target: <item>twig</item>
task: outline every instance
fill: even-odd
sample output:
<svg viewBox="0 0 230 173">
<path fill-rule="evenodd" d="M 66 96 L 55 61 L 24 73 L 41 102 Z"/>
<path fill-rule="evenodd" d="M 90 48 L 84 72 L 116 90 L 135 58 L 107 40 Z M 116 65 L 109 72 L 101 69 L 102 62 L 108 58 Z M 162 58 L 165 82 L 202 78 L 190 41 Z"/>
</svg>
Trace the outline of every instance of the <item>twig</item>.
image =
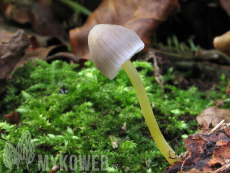
<svg viewBox="0 0 230 173">
<path fill-rule="evenodd" d="M 223 120 L 213 128 L 208 134 L 208 135 L 212 133 L 218 129 L 224 122 L 226 120 Z"/>
<path fill-rule="evenodd" d="M 12 145 L 12 146 L 17 147 L 9 141 L 1 137 L 0 138 L 0 139 L 5 141 Z"/>
<path fill-rule="evenodd" d="M 176 65 L 181 68 L 187 69 L 188 68 L 193 68 L 191 67 L 195 66 L 201 69 L 205 69 L 206 71 L 218 73 L 220 75 L 224 73 L 225 74 L 230 74 L 230 67 L 225 65 L 218 65 L 214 63 L 212 63 L 205 61 L 201 62 L 189 61 L 177 61 L 179 62 L 175 62 L 175 66 Z"/>
<path fill-rule="evenodd" d="M 153 57 L 154 63 L 153 65 L 154 69 L 154 75 L 156 80 L 160 86 L 162 90 L 164 89 L 162 76 L 161 76 L 159 67 L 158 66 L 156 57 L 155 53 L 150 54 L 151 57 Z"/>
<path fill-rule="evenodd" d="M 217 50 L 200 50 L 196 52 L 177 53 L 171 52 L 168 50 L 151 49 L 148 51 L 153 51 L 157 53 L 162 55 L 167 56 L 168 59 L 174 62 L 179 61 L 185 61 L 198 60 L 202 61 L 213 60 L 224 60 L 229 66 L 230 64 L 230 57 L 223 53 Z"/>
</svg>

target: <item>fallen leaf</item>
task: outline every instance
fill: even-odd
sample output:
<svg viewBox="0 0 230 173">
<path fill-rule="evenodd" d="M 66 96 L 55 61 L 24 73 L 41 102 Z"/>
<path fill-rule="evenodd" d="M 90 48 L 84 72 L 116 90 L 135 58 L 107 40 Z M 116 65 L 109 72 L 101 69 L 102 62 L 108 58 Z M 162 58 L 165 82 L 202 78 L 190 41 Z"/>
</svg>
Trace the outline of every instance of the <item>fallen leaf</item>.
<svg viewBox="0 0 230 173">
<path fill-rule="evenodd" d="M 208 125 L 209 126 L 211 125 L 209 124 L 216 125 L 222 121 L 224 118 L 225 122 L 226 123 L 230 123 L 230 111 L 226 109 L 223 109 L 215 107 L 210 107 L 206 109 L 200 113 L 201 114 L 197 116 L 196 119 L 199 125 L 202 126 L 203 121 L 205 120 Z"/>
<path fill-rule="evenodd" d="M 12 71 L 12 73 L 10 73 L 7 77 L 7 78 L 11 78 L 14 71 L 19 67 L 23 67 L 25 63 L 26 64 L 29 60 L 44 59 L 45 59 L 48 54 L 52 49 L 56 48 L 56 46 L 51 46 L 47 48 L 41 47 L 38 48 L 29 52 L 27 52 L 27 54 L 20 59 L 14 67 Z"/>
<path fill-rule="evenodd" d="M 46 38 L 45 40 L 32 35 L 28 35 L 29 39 L 29 41 L 31 44 L 26 50 L 25 48 L 25 53 L 23 53 L 23 55 L 20 59 L 16 64 L 11 72 L 7 75 L 7 79 L 11 78 L 14 71 L 19 67 L 23 67 L 29 60 L 33 60 L 40 59 L 48 62 L 49 63 L 55 60 L 61 60 L 65 61 L 69 63 L 78 63 L 79 61 L 78 57 L 72 54 L 68 53 L 68 49 L 66 45 L 60 40 L 55 37 L 53 38 Z M 0 81 L 0 92 L 5 90 L 5 83 L 4 85 L 2 84 L 7 82 L 5 81 Z M 45 45 L 44 42 L 46 40 L 47 44 L 51 44 L 51 46 L 43 47 L 41 47 L 41 45 Z M 0 35 L 1 37 L 1 33 L 0 31 Z M 43 42 L 42 44 L 39 42 Z M 1 63 L 0 66 L 1 68 Z"/>
<path fill-rule="evenodd" d="M 219 167 L 219 165 L 224 165 L 229 163 L 230 161 L 230 140 L 224 140 L 222 141 L 217 141 L 216 144 L 214 152 L 213 150 L 213 155 L 211 160 L 206 164 L 210 167 Z"/>
<path fill-rule="evenodd" d="M 14 3 L 8 3 L 7 7 L 5 11 L 5 15 L 8 19 L 9 20 L 13 20 L 21 24 L 32 23 L 35 17 L 32 10 L 30 9 L 33 9 L 32 4 L 27 1 L 28 2 L 25 1 L 21 2 L 17 2 L 13 4 Z"/>
<path fill-rule="evenodd" d="M 14 71 L 19 67 L 22 67 L 30 60 L 34 61 L 32 60 L 40 59 L 48 62 L 49 63 L 55 60 L 63 60 L 68 62 L 69 63 L 72 61 L 76 63 L 80 60 L 74 55 L 66 52 L 68 51 L 66 46 L 64 45 L 52 45 L 54 46 L 44 47 L 38 47 L 34 49 L 27 49 L 27 53 L 18 61 L 13 70 L 11 74 L 8 75 L 8 78 L 11 78 Z"/>
<path fill-rule="evenodd" d="M 72 53 L 81 59 L 89 60 L 88 40 L 87 40 L 89 32 L 96 24 L 114 24 L 121 25 L 134 31 L 138 34 L 145 44 L 145 48 L 144 51 L 147 51 L 150 47 L 152 35 L 159 25 L 163 21 L 167 20 L 168 16 L 173 13 L 179 10 L 180 6 L 177 0 L 161 0 L 163 1 L 155 0 L 115 0 L 103 0 L 97 9 L 91 14 L 86 22 L 82 27 L 78 27 L 69 31 Z"/>
<path fill-rule="evenodd" d="M 18 30 L 17 33 L 8 39 L 1 42 L 0 45 L 0 79 L 5 79 L 11 73 L 15 66 L 24 54 L 25 49 L 30 45 L 30 43 L 29 39 L 23 30 Z"/>
<path fill-rule="evenodd" d="M 6 18 L 10 21 L 16 21 L 17 23 L 24 24 L 29 24 L 32 26 L 33 30 L 37 32 L 39 34 L 53 36 L 57 36 L 63 38 L 67 38 L 67 34 L 65 33 L 65 29 L 62 24 L 63 20 L 58 20 L 56 15 L 55 14 L 55 10 L 58 11 L 54 9 L 53 4 L 56 4 L 55 1 L 49 0 L 37 0 L 32 3 L 31 2 L 33 1 L 16 1 L 13 3 L 8 2 L 6 7 L 5 10 L 5 14 Z M 69 7 L 64 4 L 60 4 L 62 5 L 62 9 L 66 8 L 69 10 L 65 10 L 65 14 L 61 16 L 66 16 L 67 12 L 73 14 L 73 10 Z M 56 8 L 58 6 L 57 5 L 54 7 Z M 59 12 L 60 14 L 60 10 L 59 8 Z"/>
<path fill-rule="evenodd" d="M 3 122 L 7 121 L 6 122 L 8 123 L 13 124 L 18 124 L 19 123 L 19 119 L 18 112 L 14 111 L 8 114 L 5 114 L 3 117 Z"/>
<path fill-rule="evenodd" d="M 5 31 L 7 30 L 0 30 L 0 42 L 4 40 L 8 39 L 14 35 L 16 33 Z"/>
<path fill-rule="evenodd" d="M 181 173 L 193 173 L 197 172 L 197 173 L 201 172 L 226 173 L 230 172 L 230 140 L 229 136 L 224 133 L 226 132 L 219 132 L 218 134 L 214 133 L 212 133 L 209 135 L 203 134 L 202 132 L 194 135 L 189 135 L 189 137 L 184 140 L 185 146 L 188 150 L 188 154 L 183 157 L 180 162 L 176 162 L 171 166 L 165 169 L 164 173 L 180 172 Z M 227 125 L 226 128 L 230 128 Z"/>
</svg>

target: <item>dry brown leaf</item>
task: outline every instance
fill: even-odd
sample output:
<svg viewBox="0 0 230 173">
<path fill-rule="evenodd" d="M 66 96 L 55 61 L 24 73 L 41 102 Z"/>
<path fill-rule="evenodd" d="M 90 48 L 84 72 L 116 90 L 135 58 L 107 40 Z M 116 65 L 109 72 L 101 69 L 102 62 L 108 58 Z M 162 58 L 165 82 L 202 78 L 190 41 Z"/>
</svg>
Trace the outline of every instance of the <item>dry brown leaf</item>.
<svg viewBox="0 0 230 173">
<path fill-rule="evenodd" d="M 35 36 L 29 36 L 31 46 L 26 49 L 25 51 L 25 55 L 22 57 L 20 59 L 17 63 L 12 71 L 7 77 L 8 79 L 12 77 L 13 72 L 19 67 L 22 67 L 30 60 L 34 61 L 32 60 L 40 59 L 48 62 L 49 63 L 54 60 L 60 60 L 67 61 L 68 63 L 75 62 L 73 63 L 78 63 L 79 59 L 74 55 L 67 52 L 68 50 L 67 46 L 63 44 L 58 42 L 59 40 L 54 43 L 57 43 L 59 45 L 54 45 L 46 47 L 42 47 L 39 45 L 41 45 L 37 37 Z M 1 87 L 0 89 L 1 91 Z"/>
<path fill-rule="evenodd" d="M 15 34 L 14 35 L 8 34 L 1 40 L 1 37 L 0 39 L 1 43 L 0 41 L 0 93 L 1 93 L 5 90 L 6 86 L 6 80 L 11 73 L 18 62 L 24 54 L 25 50 L 29 45 L 30 43 L 28 38 L 26 34 L 21 30 L 17 30 L 19 31 Z"/>
<path fill-rule="evenodd" d="M 200 113 L 201 114 L 197 116 L 196 119 L 199 125 L 202 126 L 203 121 L 205 120 L 209 127 L 210 124 L 215 125 L 216 125 L 224 119 L 225 121 L 225 123 L 230 123 L 230 111 L 226 109 L 223 109 L 215 107 L 210 107 L 206 109 Z"/>
<path fill-rule="evenodd" d="M 215 37 L 213 41 L 214 47 L 218 50 L 228 55 L 229 57 L 230 55 L 230 48 L 229 50 L 230 44 L 230 31 L 227 32 L 220 36 Z"/>
<path fill-rule="evenodd" d="M 177 162 L 173 165 L 165 169 L 164 173 L 178 172 L 183 173 L 200 173 L 205 172 L 205 173 L 209 172 L 218 173 L 226 173 L 230 172 L 230 139 L 228 135 L 223 131 L 216 134 L 217 133 L 212 133 L 209 135 L 201 133 L 198 133 L 194 135 L 189 135 L 189 137 L 184 140 L 185 146 L 188 149 L 189 153 L 183 157 L 181 161 Z M 225 126 L 225 128 L 230 128 L 227 126 Z"/>
<path fill-rule="evenodd" d="M 15 4 L 8 3 L 8 5 L 5 11 L 5 15 L 9 20 L 13 20 L 21 24 L 32 23 L 34 19 L 35 18 L 33 13 L 31 9 L 33 8 L 29 2 L 20 2 L 20 7 L 17 3 Z"/>
<path fill-rule="evenodd" d="M 91 14 L 86 22 L 82 27 L 78 27 L 74 29 L 70 30 L 70 37 L 72 52 L 74 54 L 81 59 L 89 60 L 88 39 L 87 41 L 89 31 L 97 24 L 114 24 L 121 25 L 134 31 L 139 35 L 145 44 L 145 48 L 144 51 L 146 51 L 150 48 L 151 37 L 154 32 L 160 24 L 163 21 L 167 20 L 168 16 L 173 13 L 179 10 L 180 6 L 177 0 L 124 0 L 103 0 L 97 9 Z"/>
<path fill-rule="evenodd" d="M 18 124 L 19 123 L 19 119 L 18 112 L 14 111 L 8 114 L 5 114 L 3 117 L 3 122 L 6 121 L 7 123 L 14 124 Z"/>
<path fill-rule="evenodd" d="M 17 22 L 21 24 L 31 24 L 32 28 L 39 34 L 45 35 L 56 36 L 63 38 L 65 38 L 68 36 L 65 34 L 65 30 L 63 26 L 62 27 L 62 22 L 58 20 L 57 19 L 54 13 L 53 4 L 52 0 L 35 0 L 33 4 L 29 1 L 16 1 L 13 3 L 8 3 L 6 8 L 5 11 L 5 16 L 6 16 L 8 20 L 12 20 Z"/>
<path fill-rule="evenodd" d="M 10 38 L 11 37 L 16 33 L 5 31 L 7 30 L 0 30 L 0 42 Z"/>
<path fill-rule="evenodd" d="M 14 68 L 15 66 L 23 55 L 24 53 L 24 51 L 30 44 L 29 38 L 27 36 L 24 32 L 23 30 L 18 30 L 18 32 L 10 38 L 6 40 L 1 42 L 0 45 L 0 79 L 5 79 L 11 72 Z"/>
<path fill-rule="evenodd" d="M 32 60 L 40 59 L 45 61 L 50 62 L 54 60 L 64 60 L 70 63 L 70 61 L 72 61 L 76 63 L 78 62 L 78 58 L 74 55 L 69 53 L 67 53 L 67 47 L 64 45 L 52 45 L 54 46 L 44 47 L 38 47 L 34 49 L 27 49 L 27 53 L 21 58 L 15 66 L 11 74 L 7 76 L 9 77 L 7 78 L 11 78 L 14 71 L 19 67 L 22 67 L 30 60 L 34 61 Z"/>
<path fill-rule="evenodd" d="M 27 50 L 27 54 L 21 58 L 15 66 L 12 72 L 8 77 L 9 78 L 11 78 L 14 71 L 19 67 L 23 67 L 25 63 L 26 64 L 29 60 L 33 60 L 40 59 L 45 60 L 45 59 L 49 53 L 51 51 L 57 47 L 58 46 L 51 46 L 47 48 L 43 47 L 39 47 L 34 50 L 29 51 L 29 53 Z"/>
</svg>

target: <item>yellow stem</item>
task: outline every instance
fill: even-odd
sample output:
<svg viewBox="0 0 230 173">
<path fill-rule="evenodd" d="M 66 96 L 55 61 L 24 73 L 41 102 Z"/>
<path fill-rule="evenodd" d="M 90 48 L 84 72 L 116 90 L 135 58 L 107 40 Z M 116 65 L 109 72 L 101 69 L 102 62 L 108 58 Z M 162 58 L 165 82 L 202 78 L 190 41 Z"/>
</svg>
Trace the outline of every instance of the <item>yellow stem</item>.
<svg viewBox="0 0 230 173">
<path fill-rule="evenodd" d="M 127 60 L 122 66 L 124 70 L 125 70 L 131 81 L 136 92 L 144 117 L 151 134 L 157 146 L 161 152 L 167 160 L 171 165 L 176 161 L 180 161 L 179 160 L 176 154 L 173 150 L 168 144 L 162 134 L 159 128 L 154 115 L 147 96 L 143 83 L 136 69 L 130 60 Z M 175 158 L 177 159 L 172 159 Z"/>
</svg>

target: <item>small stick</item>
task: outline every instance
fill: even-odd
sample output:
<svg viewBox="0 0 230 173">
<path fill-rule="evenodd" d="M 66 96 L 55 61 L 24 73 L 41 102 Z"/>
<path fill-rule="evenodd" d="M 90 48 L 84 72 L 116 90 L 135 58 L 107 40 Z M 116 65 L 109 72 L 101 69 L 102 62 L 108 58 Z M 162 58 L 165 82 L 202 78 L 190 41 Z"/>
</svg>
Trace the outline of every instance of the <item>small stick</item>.
<svg viewBox="0 0 230 173">
<path fill-rule="evenodd" d="M 225 120 L 223 120 L 213 128 L 208 134 L 208 135 L 212 133 L 216 130 L 223 124 Z"/>
</svg>

